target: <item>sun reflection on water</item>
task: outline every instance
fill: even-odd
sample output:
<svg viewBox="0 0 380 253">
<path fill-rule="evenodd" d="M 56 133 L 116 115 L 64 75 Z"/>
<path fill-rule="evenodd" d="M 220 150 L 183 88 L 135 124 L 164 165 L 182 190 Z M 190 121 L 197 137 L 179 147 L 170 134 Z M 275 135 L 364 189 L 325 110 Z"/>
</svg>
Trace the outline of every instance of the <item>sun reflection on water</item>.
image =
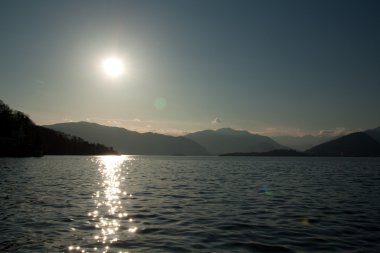
<svg viewBox="0 0 380 253">
<path fill-rule="evenodd" d="M 131 233 L 135 233 L 137 231 L 137 227 L 132 222 L 133 220 L 129 217 L 124 205 L 126 201 L 126 198 L 133 196 L 122 189 L 125 179 L 124 175 L 128 169 L 128 162 L 132 160 L 132 158 L 128 156 L 100 156 L 95 158 L 101 176 L 100 189 L 93 194 L 93 198 L 95 203 L 95 210 L 87 214 L 94 223 L 95 228 L 97 231 L 93 238 L 97 247 L 85 250 L 79 246 L 75 246 L 73 245 L 68 247 L 69 251 L 90 252 L 111 252 L 111 244 L 116 242 L 120 239 L 119 235 L 122 228 L 122 223 L 128 223 L 127 228 L 123 228 Z"/>
</svg>

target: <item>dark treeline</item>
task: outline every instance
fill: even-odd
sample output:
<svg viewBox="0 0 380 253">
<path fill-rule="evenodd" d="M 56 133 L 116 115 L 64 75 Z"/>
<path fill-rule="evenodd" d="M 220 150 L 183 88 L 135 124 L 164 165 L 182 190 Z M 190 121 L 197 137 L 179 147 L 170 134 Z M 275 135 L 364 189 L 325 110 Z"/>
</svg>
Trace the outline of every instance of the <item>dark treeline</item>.
<svg viewBox="0 0 380 253">
<path fill-rule="evenodd" d="M 117 154 L 113 149 L 100 144 L 95 144 L 89 143 L 80 138 L 67 135 L 60 132 L 35 125 L 33 121 L 28 116 L 21 112 L 13 110 L 7 105 L 0 100 L 0 157 L 6 157 L 10 156 L 14 157 L 52 155 L 89 155 L 112 154 Z"/>
</svg>

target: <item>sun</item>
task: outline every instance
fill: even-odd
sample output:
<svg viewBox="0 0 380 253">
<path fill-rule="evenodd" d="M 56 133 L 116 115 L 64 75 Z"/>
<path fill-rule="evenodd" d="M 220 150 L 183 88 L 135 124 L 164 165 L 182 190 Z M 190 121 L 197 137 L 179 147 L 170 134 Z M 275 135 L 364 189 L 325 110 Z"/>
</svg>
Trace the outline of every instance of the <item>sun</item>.
<svg viewBox="0 0 380 253">
<path fill-rule="evenodd" d="M 115 57 L 108 57 L 103 60 L 101 64 L 102 69 L 106 75 L 112 78 L 116 78 L 122 76 L 125 70 L 123 61 L 119 58 Z"/>
</svg>

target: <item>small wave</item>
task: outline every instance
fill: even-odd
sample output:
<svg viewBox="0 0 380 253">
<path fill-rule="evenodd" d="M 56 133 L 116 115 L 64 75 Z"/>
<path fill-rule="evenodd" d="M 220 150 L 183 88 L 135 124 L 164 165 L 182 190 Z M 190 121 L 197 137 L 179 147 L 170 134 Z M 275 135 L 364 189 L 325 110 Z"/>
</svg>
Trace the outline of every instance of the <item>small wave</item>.
<svg viewBox="0 0 380 253">
<path fill-rule="evenodd" d="M 254 242 L 234 242 L 225 244 L 226 249 L 227 248 L 243 248 L 248 250 L 252 250 L 254 252 L 278 252 L 289 253 L 296 252 L 292 250 L 291 249 L 284 246 L 276 245 L 272 245 Z"/>
</svg>

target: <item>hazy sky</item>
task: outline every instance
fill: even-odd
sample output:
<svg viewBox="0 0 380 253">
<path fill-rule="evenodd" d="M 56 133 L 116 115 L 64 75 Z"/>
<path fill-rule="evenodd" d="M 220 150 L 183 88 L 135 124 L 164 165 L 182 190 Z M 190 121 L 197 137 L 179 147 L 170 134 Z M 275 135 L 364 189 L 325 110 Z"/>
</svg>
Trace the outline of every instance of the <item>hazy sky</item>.
<svg viewBox="0 0 380 253">
<path fill-rule="evenodd" d="M 380 125 L 380 1 L 317 0 L 313 1 L 267 0 L 227 1 L 215 0 L 183 1 L 145 0 L 133 1 L 53 1 L 4 1 L 0 1 L 0 98 L 13 108 L 28 113 L 37 124 L 48 124 L 69 121 L 87 120 L 108 125 L 117 125 L 134 130 L 177 134 L 210 128 L 232 127 L 270 135 L 317 133 L 321 131 L 339 131 L 374 128 Z M 110 54 L 125 60 L 127 73 L 118 79 L 110 79 L 99 69 L 100 62 Z"/>
</svg>

